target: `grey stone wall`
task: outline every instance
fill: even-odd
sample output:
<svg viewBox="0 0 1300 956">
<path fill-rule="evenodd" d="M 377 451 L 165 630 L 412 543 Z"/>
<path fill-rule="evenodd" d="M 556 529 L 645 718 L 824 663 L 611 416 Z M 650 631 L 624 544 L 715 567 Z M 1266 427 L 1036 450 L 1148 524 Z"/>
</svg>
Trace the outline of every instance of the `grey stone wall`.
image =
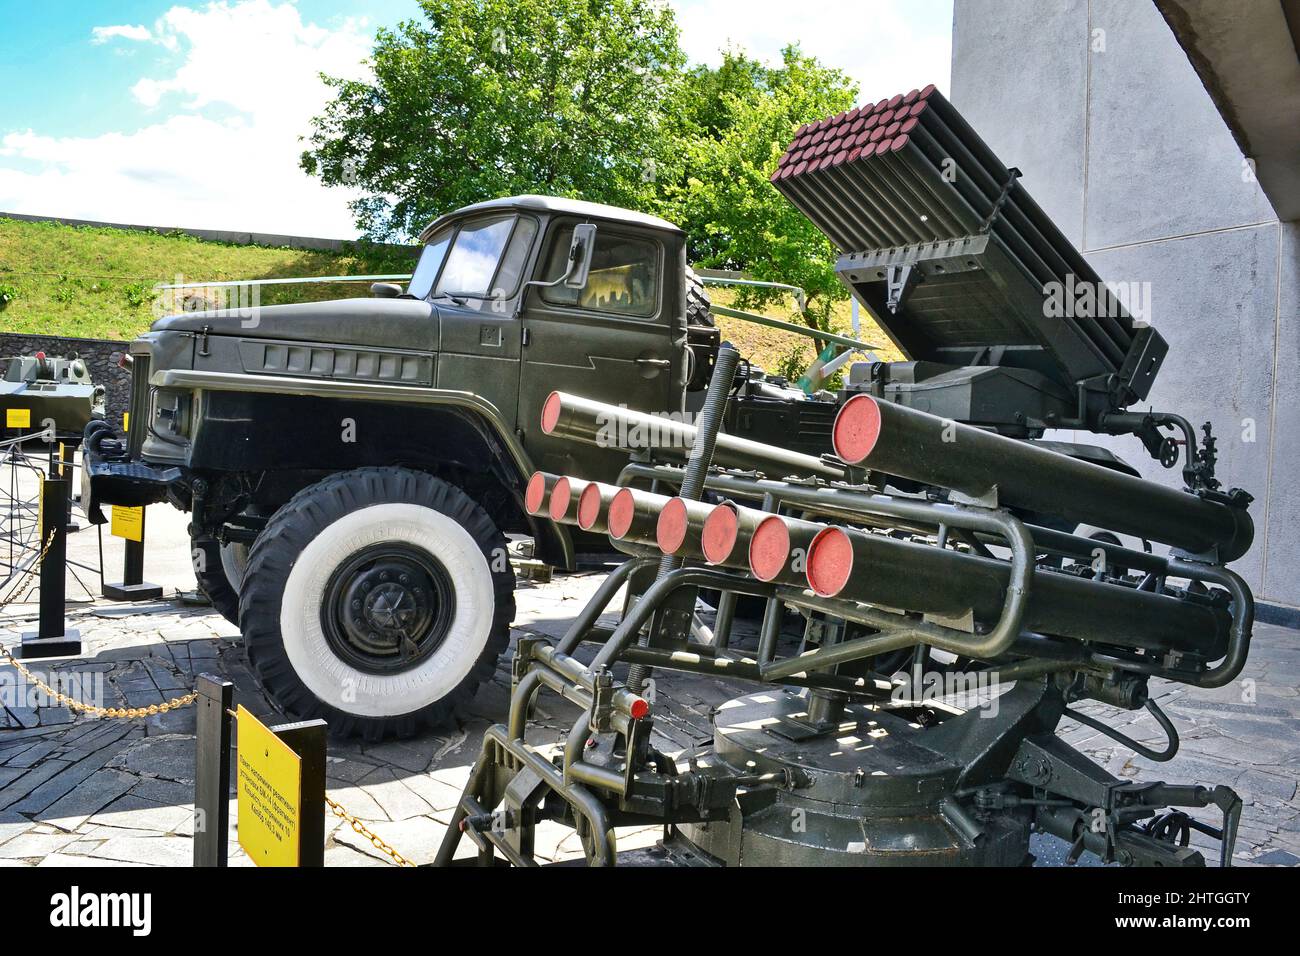
<svg viewBox="0 0 1300 956">
<path fill-rule="evenodd" d="M 1235 567 L 1264 602 L 1300 607 L 1300 490 L 1300 223 L 1278 221 L 1266 197 L 1246 171 L 1242 155 L 1183 51 L 1154 5 L 1146 0 L 955 0 L 951 99 L 1005 163 L 1021 168 L 1026 187 L 1107 281 L 1150 282 L 1151 321 L 1170 343 L 1170 354 L 1150 398 L 1152 406 L 1213 423 L 1219 442 L 1222 481 L 1254 494 L 1255 546 Z M 1115 439 L 1111 446 L 1149 477 L 1177 486 L 1180 476 L 1149 460 L 1136 440 Z"/>
<path fill-rule="evenodd" d="M 128 409 L 130 398 L 130 373 L 116 364 L 129 343 L 123 341 L 23 334 L 0 332 L 0 359 L 42 351 L 52 357 L 75 353 L 86 362 L 94 382 L 106 386 L 106 411 L 108 419 L 119 431 L 122 427 L 122 413 Z"/>
</svg>

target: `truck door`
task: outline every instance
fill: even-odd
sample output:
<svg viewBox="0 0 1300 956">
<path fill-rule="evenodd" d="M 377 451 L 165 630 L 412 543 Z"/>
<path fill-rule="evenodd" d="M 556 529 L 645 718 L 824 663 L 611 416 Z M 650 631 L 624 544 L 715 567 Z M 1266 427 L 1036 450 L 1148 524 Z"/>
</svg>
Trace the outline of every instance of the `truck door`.
<svg viewBox="0 0 1300 956">
<path fill-rule="evenodd" d="M 438 360 L 437 385 L 442 388 L 471 392 L 496 405 L 507 427 L 514 428 L 518 394 L 521 336 L 516 307 L 523 274 L 536 237 L 538 222 L 532 216 L 508 214 L 468 220 L 457 227 L 431 291 L 431 301 L 439 309 L 441 338 Z"/>
<path fill-rule="evenodd" d="M 600 401 L 649 412 L 680 408 L 680 399 L 672 401 L 671 325 L 664 293 L 665 252 L 663 243 L 655 237 L 602 221 L 598 226 L 588 283 L 581 290 L 558 286 L 529 288 L 522 313 L 523 337 L 518 423 L 528 451 L 539 468 L 559 472 L 571 471 L 579 462 L 578 477 L 611 481 L 627 461 L 627 451 L 616 448 L 601 450 L 547 438 L 539 426 L 541 407 L 552 390 L 562 390 Z M 533 278 L 547 283 L 564 275 L 575 221 L 562 219 L 551 222 Z"/>
</svg>

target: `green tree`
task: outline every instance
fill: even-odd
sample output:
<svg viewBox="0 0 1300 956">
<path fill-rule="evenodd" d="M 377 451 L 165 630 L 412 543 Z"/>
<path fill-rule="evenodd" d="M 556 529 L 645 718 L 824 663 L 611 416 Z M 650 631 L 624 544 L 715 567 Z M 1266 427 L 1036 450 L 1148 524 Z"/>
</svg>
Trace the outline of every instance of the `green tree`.
<svg viewBox="0 0 1300 956">
<path fill-rule="evenodd" d="M 675 176 L 672 138 L 663 128 L 684 64 L 672 10 L 652 0 L 419 0 L 425 18 L 378 31 L 371 60 L 372 80 L 356 81 L 325 77 L 335 96 L 314 122 L 301 166 L 330 185 L 357 185 L 367 194 L 351 205 L 359 228 L 373 240 L 411 237 L 437 215 L 472 202 L 516 193 L 541 192 L 640 208 L 650 203 L 661 170 Z"/>
<path fill-rule="evenodd" d="M 693 67 L 678 94 L 678 109 L 684 124 L 680 178 L 662 186 L 660 211 L 688 231 L 692 260 L 707 267 L 748 271 L 754 278 L 800 285 L 809 295 L 803 318 L 811 327 L 827 329 L 832 303 L 847 296 L 834 274 L 835 250 L 831 242 L 771 185 L 769 178 L 799 125 L 852 108 L 858 88 L 842 71 L 826 67 L 794 45 L 783 49 L 781 64 L 769 67 L 739 51 L 727 51 L 719 68 Z M 750 302 L 765 298 L 751 294 Z"/>
</svg>

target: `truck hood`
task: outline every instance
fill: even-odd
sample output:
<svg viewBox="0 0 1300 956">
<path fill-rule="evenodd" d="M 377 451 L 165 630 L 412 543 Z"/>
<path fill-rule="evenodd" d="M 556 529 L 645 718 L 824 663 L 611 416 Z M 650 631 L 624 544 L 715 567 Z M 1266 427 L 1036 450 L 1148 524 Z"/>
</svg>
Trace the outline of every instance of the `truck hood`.
<svg viewBox="0 0 1300 956">
<path fill-rule="evenodd" d="M 178 331 L 255 338 L 357 345 L 381 348 L 433 351 L 438 349 L 440 324 L 438 310 L 426 301 L 414 299 L 356 298 L 330 301 L 263 306 L 252 309 L 213 310 L 169 316 L 155 321 L 151 327 L 152 331 Z"/>
</svg>

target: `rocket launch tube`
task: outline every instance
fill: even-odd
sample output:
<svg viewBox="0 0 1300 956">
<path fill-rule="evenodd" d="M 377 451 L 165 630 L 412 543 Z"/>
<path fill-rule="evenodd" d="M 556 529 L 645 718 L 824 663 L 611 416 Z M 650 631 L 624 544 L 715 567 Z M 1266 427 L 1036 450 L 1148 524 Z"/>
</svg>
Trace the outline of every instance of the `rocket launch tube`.
<svg viewBox="0 0 1300 956">
<path fill-rule="evenodd" d="M 1052 451 L 870 396 L 857 394 L 841 407 L 832 429 L 835 452 L 846 461 L 888 474 L 936 485 L 977 499 L 995 490 L 1000 503 L 1158 541 L 1198 555 L 1218 548 L 1220 561 L 1227 562 L 1244 555 L 1253 540 L 1253 524 L 1246 511 Z"/>
</svg>

